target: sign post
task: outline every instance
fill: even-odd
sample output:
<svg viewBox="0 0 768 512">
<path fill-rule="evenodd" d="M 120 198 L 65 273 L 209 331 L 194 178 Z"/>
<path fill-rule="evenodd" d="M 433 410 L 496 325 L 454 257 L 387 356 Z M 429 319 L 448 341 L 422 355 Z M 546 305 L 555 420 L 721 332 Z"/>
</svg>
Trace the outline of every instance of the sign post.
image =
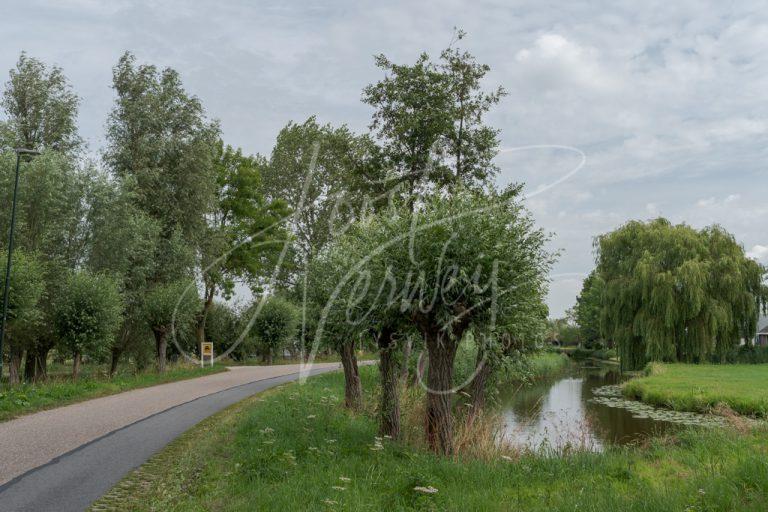
<svg viewBox="0 0 768 512">
<path fill-rule="evenodd" d="M 210 361 L 210 365 L 212 368 L 214 359 L 213 346 L 213 342 L 201 342 L 201 367 L 204 367 L 204 364 L 207 357 Z"/>
</svg>

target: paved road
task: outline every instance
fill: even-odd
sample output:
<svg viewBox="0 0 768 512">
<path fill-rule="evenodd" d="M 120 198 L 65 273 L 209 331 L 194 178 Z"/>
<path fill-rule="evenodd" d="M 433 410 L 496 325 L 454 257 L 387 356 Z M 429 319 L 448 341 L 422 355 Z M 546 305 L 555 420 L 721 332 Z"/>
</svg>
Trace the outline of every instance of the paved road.
<svg viewBox="0 0 768 512">
<path fill-rule="evenodd" d="M 140 465 L 175 438 L 208 416 L 255 393 L 298 378 L 298 365 L 267 367 L 239 367 L 225 373 L 128 392 L 23 417 L 0 425 L 0 473 L 4 478 L 0 490 L 0 512 L 81 511 L 116 484 L 123 476 Z M 340 364 L 315 364 L 312 374 L 338 369 Z"/>
</svg>

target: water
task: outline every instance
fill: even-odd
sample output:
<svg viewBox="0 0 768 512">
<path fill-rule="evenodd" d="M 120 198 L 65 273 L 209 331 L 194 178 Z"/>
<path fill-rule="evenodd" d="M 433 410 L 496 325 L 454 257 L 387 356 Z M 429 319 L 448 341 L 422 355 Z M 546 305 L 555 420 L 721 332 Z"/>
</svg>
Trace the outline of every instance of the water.
<svg viewBox="0 0 768 512">
<path fill-rule="evenodd" d="M 595 389 L 606 385 L 617 384 L 622 380 L 617 367 L 608 365 L 595 367 L 574 364 L 559 377 L 513 390 L 503 400 L 503 413 L 506 426 L 505 438 L 516 446 L 535 449 L 550 448 L 558 451 L 568 447 L 601 451 L 607 444 L 627 444 L 678 427 L 677 423 L 642 417 L 627 409 L 612 407 L 593 402 Z"/>
</svg>

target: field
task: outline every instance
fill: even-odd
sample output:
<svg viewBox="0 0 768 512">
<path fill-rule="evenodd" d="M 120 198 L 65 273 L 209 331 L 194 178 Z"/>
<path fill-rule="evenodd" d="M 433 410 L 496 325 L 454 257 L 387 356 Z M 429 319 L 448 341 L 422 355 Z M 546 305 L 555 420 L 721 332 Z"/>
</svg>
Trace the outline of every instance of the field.
<svg viewBox="0 0 768 512">
<path fill-rule="evenodd" d="M 120 373 L 111 379 L 94 367 L 86 367 L 86 372 L 75 383 L 67 376 L 58 376 L 52 371 L 50 381 L 39 383 L 17 385 L 10 389 L 5 385 L 0 392 L 0 421 L 5 421 L 26 414 L 93 398 L 114 394 L 133 389 L 201 376 L 226 370 L 225 366 L 218 366 L 202 368 L 189 364 L 178 364 L 169 366 L 163 374 L 156 373 L 154 370 L 140 373 Z"/>
<path fill-rule="evenodd" d="M 681 411 L 709 412 L 722 403 L 739 414 L 768 418 L 768 364 L 743 365 L 737 364 L 708 365 L 672 364 L 652 364 L 649 368 L 649 376 L 634 379 L 625 384 L 623 389 L 626 396 L 639 399 L 650 404 L 667 407 Z"/>
<path fill-rule="evenodd" d="M 93 510 L 167 511 L 338 510 L 454 510 L 459 511 L 512 510 L 541 511 L 698 511 L 765 510 L 768 494 L 768 432 L 759 429 L 746 434 L 719 429 L 685 431 L 675 437 L 652 439 L 642 446 L 609 449 L 606 453 L 573 453 L 559 458 L 522 454 L 489 462 L 440 458 L 398 442 L 377 438 L 376 422 L 371 413 L 351 414 L 342 408 L 343 376 L 336 373 L 311 378 L 306 385 L 288 384 L 249 399 L 207 419 L 138 469 L 95 504 Z M 360 368 L 369 409 L 377 381 L 376 367 Z"/>
</svg>

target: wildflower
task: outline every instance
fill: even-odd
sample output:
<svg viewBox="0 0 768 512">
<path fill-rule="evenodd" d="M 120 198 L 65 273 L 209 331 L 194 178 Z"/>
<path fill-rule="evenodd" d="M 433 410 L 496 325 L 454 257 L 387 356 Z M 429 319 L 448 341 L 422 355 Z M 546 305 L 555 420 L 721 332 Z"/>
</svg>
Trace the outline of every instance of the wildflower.
<svg viewBox="0 0 768 512">
<path fill-rule="evenodd" d="M 316 418 L 316 415 L 312 414 L 310 415 L 309 416 L 308 414 L 307 419 L 312 419 Z"/>
<path fill-rule="evenodd" d="M 512 461 L 515 460 L 511 457 L 507 455 L 501 455 L 501 458 L 504 460 L 508 461 Z"/>
<path fill-rule="evenodd" d="M 414 491 L 427 494 L 434 494 L 438 492 L 438 489 L 435 488 L 431 486 L 424 487 L 420 486 L 416 486 L 415 488 L 414 486 Z"/>
<path fill-rule="evenodd" d="M 307 448 L 311 451 L 317 451 L 318 449 L 317 447 L 311 446 Z"/>
<path fill-rule="evenodd" d="M 343 476 L 340 476 L 339 479 L 340 481 L 345 482 L 351 482 L 351 478 Z"/>
<path fill-rule="evenodd" d="M 383 436 L 386 440 L 387 439 L 391 440 L 392 438 L 392 436 L 390 435 L 385 435 Z"/>
<path fill-rule="evenodd" d="M 332 489 L 339 491 L 345 491 L 346 489 L 346 487 L 340 486 L 332 486 Z"/>
<path fill-rule="evenodd" d="M 336 443 L 336 439 L 326 439 L 326 442 L 329 444 Z"/>
<path fill-rule="evenodd" d="M 331 505 L 337 505 L 338 503 L 337 501 L 328 499 L 325 499 L 324 501 L 323 499 L 323 503 L 330 506 Z"/>
<path fill-rule="evenodd" d="M 265 440 L 264 439 L 263 444 L 273 444 L 274 442 L 274 440 Z"/>
<path fill-rule="evenodd" d="M 269 427 L 265 427 L 267 428 L 262 429 L 259 431 L 262 435 L 267 434 L 273 433 L 274 431 L 275 430 Z"/>
</svg>

